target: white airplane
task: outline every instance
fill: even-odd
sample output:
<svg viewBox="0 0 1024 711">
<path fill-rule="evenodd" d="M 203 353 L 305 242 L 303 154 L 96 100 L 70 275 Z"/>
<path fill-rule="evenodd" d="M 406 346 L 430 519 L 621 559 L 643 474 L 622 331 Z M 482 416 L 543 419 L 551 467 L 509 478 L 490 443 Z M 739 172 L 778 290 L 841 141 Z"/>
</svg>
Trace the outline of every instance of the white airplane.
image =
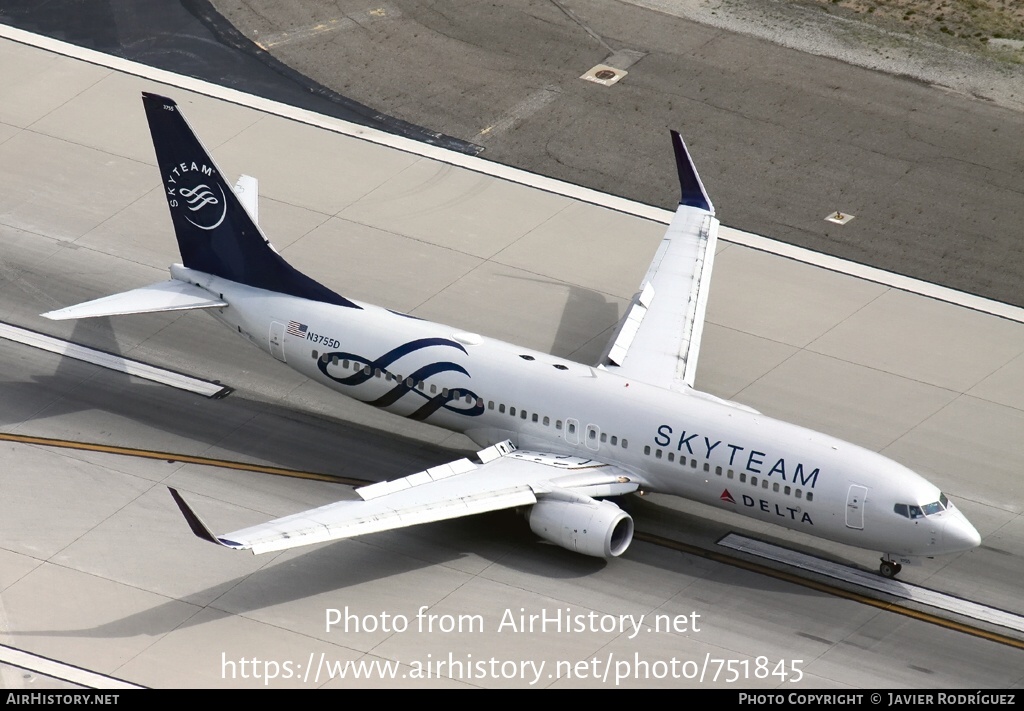
<svg viewBox="0 0 1024 711">
<path fill-rule="evenodd" d="M 634 532 L 631 516 L 604 498 L 644 491 L 676 495 L 837 542 L 882 552 L 880 574 L 891 578 L 916 558 L 967 551 L 981 544 L 978 532 L 938 488 L 907 467 L 853 444 L 760 414 L 751 408 L 692 389 L 719 223 L 680 135 L 672 134 L 682 196 L 674 217 L 640 288 L 599 364 L 581 364 L 345 298 L 292 268 L 271 246 L 256 223 L 255 182 L 243 177 L 240 201 L 171 99 L 144 93 L 143 98 L 183 264 L 171 266 L 168 281 L 45 314 L 56 319 L 201 308 L 295 371 L 343 394 L 395 414 L 463 433 L 481 447 L 474 460 L 462 459 L 399 479 L 357 488 L 358 501 L 343 501 L 219 536 L 215 536 L 174 489 L 171 493 L 196 535 L 221 546 L 262 553 L 500 509 L 523 507 L 531 529 L 543 539 L 589 556 L 614 557 L 626 552 Z"/>
</svg>

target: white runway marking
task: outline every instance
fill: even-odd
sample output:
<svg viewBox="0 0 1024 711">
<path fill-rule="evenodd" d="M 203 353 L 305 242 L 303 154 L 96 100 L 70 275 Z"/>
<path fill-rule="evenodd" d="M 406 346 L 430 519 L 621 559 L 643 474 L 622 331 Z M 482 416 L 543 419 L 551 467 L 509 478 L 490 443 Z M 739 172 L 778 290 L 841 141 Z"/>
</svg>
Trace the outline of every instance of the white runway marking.
<svg viewBox="0 0 1024 711">
<path fill-rule="evenodd" d="M 257 110 L 453 165 L 484 174 L 619 211 L 668 225 L 674 211 L 658 208 L 485 160 L 318 114 L 213 84 L 83 48 L 0 24 L 0 37 L 108 68 L 252 108 Z M 1024 309 L 816 252 L 721 225 L 720 239 L 830 270 L 1018 322 L 1024 324 Z"/>
<path fill-rule="evenodd" d="M 1024 632 L 1024 617 L 1019 615 L 918 586 L 882 577 L 877 573 L 863 571 L 754 539 L 732 533 L 722 538 L 718 544 L 728 548 L 783 563 L 890 595 L 922 604 L 976 620 L 1018 631 Z"/>
<path fill-rule="evenodd" d="M 408 153 L 532 187 L 555 194 L 666 224 L 670 222 L 675 211 L 656 207 L 609 195 L 581 186 L 440 148 L 426 143 L 295 108 L 282 103 L 203 81 L 142 65 L 135 62 L 34 34 L 0 24 L 0 37 L 86 61 L 92 64 L 239 104 L 246 107 L 382 145 Z M 965 307 L 1024 324 L 1024 308 L 1003 303 L 892 273 L 888 271 L 786 244 L 734 229 L 722 224 L 719 239 L 795 260 L 868 281 Z"/>
<path fill-rule="evenodd" d="M 393 19 L 402 15 L 398 9 L 389 5 L 381 5 L 373 9 L 344 16 L 340 18 L 334 18 L 314 25 L 288 31 L 269 34 L 254 39 L 255 43 L 264 50 L 322 35 L 329 32 L 345 30 L 360 26 L 379 19 Z"/>
<path fill-rule="evenodd" d="M 471 170 L 669 225 L 673 211 L 657 208 L 463 154 L 282 104 L 234 90 L 79 47 L 0 24 L 0 36 L 25 44 L 115 70 L 235 103 L 265 112 Z M 961 306 L 1024 324 L 1024 309 L 808 250 L 721 225 L 720 239 L 913 293 Z"/>
<path fill-rule="evenodd" d="M 4 645 L 0 645 L 0 661 L 11 665 L 50 677 L 70 682 L 87 688 L 94 689 L 114 690 L 119 689 L 137 689 L 146 688 L 125 681 L 59 662 L 48 658 L 33 654 Z M 59 694 L 55 691 L 46 693 Z"/>
<path fill-rule="evenodd" d="M 0 322 L 0 337 L 60 355 L 91 363 L 112 370 L 209 397 L 223 397 L 232 390 L 228 387 L 164 369 L 117 355 L 97 350 L 4 323 Z"/>
<path fill-rule="evenodd" d="M 559 97 L 560 93 L 556 87 L 546 87 L 531 95 L 512 108 L 505 117 L 481 130 L 479 134 L 474 138 L 474 142 L 479 143 L 491 137 L 505 133 L 512 128 L 515 124 L 536 113 Z"/>
</svg>

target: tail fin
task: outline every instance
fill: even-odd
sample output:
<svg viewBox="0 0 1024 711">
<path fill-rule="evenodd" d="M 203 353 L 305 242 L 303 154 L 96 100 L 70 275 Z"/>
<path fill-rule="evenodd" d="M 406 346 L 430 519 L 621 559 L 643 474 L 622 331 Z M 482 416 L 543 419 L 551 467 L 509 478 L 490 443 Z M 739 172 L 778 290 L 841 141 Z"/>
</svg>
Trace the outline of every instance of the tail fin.
<svg viewBox="0 0 1024 711">
<path fill-rule="evenodd" d="M 358 306 L 296 270 L 277 254 L 240 201 L 172 99 L 143 92 L 143 100 L 183 263 L 186 267 L 250 286 L 299 297 L 354 308 Z"/>
</svg>

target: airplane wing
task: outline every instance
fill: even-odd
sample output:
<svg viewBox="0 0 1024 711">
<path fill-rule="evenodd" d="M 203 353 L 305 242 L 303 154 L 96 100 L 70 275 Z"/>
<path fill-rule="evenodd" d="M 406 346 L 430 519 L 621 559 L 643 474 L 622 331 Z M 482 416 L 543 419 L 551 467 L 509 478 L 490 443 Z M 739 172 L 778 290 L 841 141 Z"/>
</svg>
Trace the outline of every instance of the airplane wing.
<svg viewBox="0 0 1024 711">
<path fill-rule="evenodd" d="M 169 490 L 193 531 L 200 538 L 232 549 L 251 550 L 258 554 L 491 511 L 530 505 L 530 525 L 537 534 L 568 549 L 591 555 L 611 557 L 621 554 L 631 541 L 633 527 L 630 517 L 611 502 L 598 501 L 591 497 L 620 495 L 636 491 L 641 483 L 624 470 L 590 459 L 518 450 L 507 440 L 477 453 L 478 462 L 462 459 L 396 480 L 371 485 L 355 490 L 361 500 L 338 502 L 226 534 L 215 536 L 175 489 Z"/>
<path fill-rule="evenodd" d="M 681 136 L 673 130 L 672 136 L 682 193 L 680 203 L 653 261 L 601 363 L 608 370 L 639 381 L 677 391 L 693 387 L 708 295 L 719 222 L 714 216 L 714 208 L 693 165 Z"/>
</svg>

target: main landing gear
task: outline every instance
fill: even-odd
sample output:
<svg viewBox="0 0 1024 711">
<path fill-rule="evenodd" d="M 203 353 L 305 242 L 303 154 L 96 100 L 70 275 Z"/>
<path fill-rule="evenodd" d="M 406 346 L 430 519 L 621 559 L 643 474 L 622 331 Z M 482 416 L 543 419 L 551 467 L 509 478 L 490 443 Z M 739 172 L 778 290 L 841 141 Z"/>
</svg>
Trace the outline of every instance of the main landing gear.
<svg viewBox="0 0 1024 711">
<path fill-rule="evenodd" d="M 891 559 L 882 556 L 879 568 L 880 575 L 888 579 L 892 579 L 902 571 L 902 565 Z"/>
</svg>

